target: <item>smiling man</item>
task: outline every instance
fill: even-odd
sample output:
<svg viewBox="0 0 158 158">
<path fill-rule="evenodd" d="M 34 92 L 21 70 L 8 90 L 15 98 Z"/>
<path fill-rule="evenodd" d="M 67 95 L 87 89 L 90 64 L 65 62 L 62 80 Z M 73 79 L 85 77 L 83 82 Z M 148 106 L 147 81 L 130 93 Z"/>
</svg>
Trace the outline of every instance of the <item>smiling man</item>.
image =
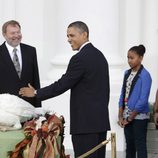
<svg viewBox="0 0 158 158">
<path fill-rule="evenodd" d="M 38 67 L 36 54 L 36 50 L 34 47 L 21 43 L 22 37 L 21 28 L 20 23 L 14 20 L 10 20 L 10 21 L 5 22 L 2 27 L 2 33 L 5 40 L 5 41 L 0 47 L 0 75 L 1 73 L 0 82 L 0 94 L 7 93 L 19 96 L 19 92 L 20 88 L 28 85 L 28 82 L 32 84 L 36 89 L 40 88 L 40 85 Z M 41 103 L 34 98 L 28 98 L 24 97 L 23 99 L 27 101 L 36 107 L 40 107 Z"/>
<path fill-rule="evenodd" d="M 106 139 L 107 131 L 110 130 L 109 115 L 108 109 L 109 97 L 109 70 L 107 61 L 102 53 L 89 42 L 89 32 L 88 28 L 86 24 L 80 21 L 77 21 L 70 24 L 67 29 L 67 34 L 68 40 L 73 50 L 78 50 L 78 53 L 73 56 L 70 60 L 66 73 L 57 81 L 50 85 L 41 89 L 36 90 L 30 85 L 27 87 L 21 89 L 19 93 L 23 96 L 31 97 L 35 97 L 40 100 L 43 100 L 60 95 L 61 94 L 70 89 L 71 89 L 70 108 L 70 132 L 72 135 L 72 141 L 74 149 L 75 157 L 80 156 Z M 105 146 L 94 153 L 89 157 L 93 158 L 105 158 Z"/>
</svg>

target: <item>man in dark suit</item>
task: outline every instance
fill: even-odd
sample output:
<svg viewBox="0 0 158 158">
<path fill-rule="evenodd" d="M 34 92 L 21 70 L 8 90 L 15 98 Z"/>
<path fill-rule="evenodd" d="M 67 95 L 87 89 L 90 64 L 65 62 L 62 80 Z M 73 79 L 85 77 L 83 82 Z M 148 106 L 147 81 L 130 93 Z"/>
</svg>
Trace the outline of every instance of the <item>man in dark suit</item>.
<svg viewBox="0 0 158 158">
<path fill-rule="evenodd" d="M 70 110 L 70 132 L 72 135 L 72 141 L 74 149 L 75 157 L 77 157 L 86 152 L 100 143 L 106 139 L 107 131 L 110 130 L 109 115 L 108 109 L 109 97 L 109 70 L 107 61 L 102 53 L 89 42 L 89 31 L 87 25 L 80 21 L 72 23 L 68 26 L 67 33 L 68 40 L 73 50 L 78 50 L 79 52 L 72 57 L 70 61 L 66 72 L 59 80 L 52 84 L 44 88 L 35 90 L 30 84 L 29 87 L 22 88 L 19 93 L 23 96 L 34 97 L 40 100 L 44 100 L 49 98 L 54 97 L 63 93 L 69 89 L 71 89 Z M 95 158 L 105 158 L 105 146 L 94 153 L 88 157 Z"/>
<path fill-rule="evenodd" d="M 16 21 L 14 19 L 3 24 L 2 28 L 2 32 L 4 37 L 6 41 L 0 46 L 0 72 L 1 76 L 0 79 L 0 94 L 5 93 L 9 93 L 14 95 L 19 96 L 19 92 L 20 88 L 28 85 L 28 83 L 29 83 L 35 87 L 36 87 L 36 89 L 40 88 L 39 76 L 37 60 L 36 54 L 36 50 L 34 47 L 24 44 L 21 43 L 22 36 L 21 32 L 21 28 L 20 24 Z M 28 98 L 24 97 L 23 99 L 29 102 L 36 107 L 37 107 L 41 106 L 41 102 L 36 99 L 37 98 Z M 16 62 L 18 59 L 19 68 L 18 72 L 17 72 L 13 62 L 14 58 L 14 55 L 13 50 L 16 49 L 16 53 L 17 57 Z"/>
</svg>

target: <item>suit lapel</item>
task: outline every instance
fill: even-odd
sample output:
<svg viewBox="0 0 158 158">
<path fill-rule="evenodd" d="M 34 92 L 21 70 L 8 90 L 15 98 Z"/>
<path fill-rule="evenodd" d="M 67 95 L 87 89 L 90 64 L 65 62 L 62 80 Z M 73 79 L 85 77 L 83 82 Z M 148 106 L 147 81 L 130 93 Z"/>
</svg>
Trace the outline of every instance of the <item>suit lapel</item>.
<svg viewBox="0 0 158 158">
<path fill-rule="evenodd" d="M 21 77 L 21 78 L 25 77 L 23 76 L 25 73 L 26 68 L 27 70 L 27 61 L 26 63 L 27 59 L 27 54 L 23 44 L 20 44 L 21 54 L 22 60 L 22 64 Z"/>
<path fill-rule="evenodd" d="M 1 55 L 2 57 L 2 61 L 6 62 L 5 63 L 5 67 L 7 68 L 7 66 L 10 71 L 15 71 L 16 72 L 14 65 L 11 58 L 9 54 L 9 52 L 7 48 L 3 42 L 2 47 Z"/>
<path fill-rule="evenodd" d="M 11 72 L 12 75 L 10 76 L 14 76 L 13 75 L 17 77 L 18 78 L 19 78 L 13 63 L 11 58 L 9 54 L 9 52 L 4 42 L 1 46 L 1 52 L 2 62 L 4 62 L 4 67 L 10 75 Z"/>
<path fill-rule="evenodd" d="M 125 106 L 124 102 L 126 90 L 126 82 L 128 78 L 131 73 L 132 70 L 130 68 L 126 74 L 125 73 L 123 84 L 123 99 L 124 97 L 123 102 L 122 104 L 124 109 Z M 144 68 L 142 64 L 141 66 L 133 80 L 132 83 L 128 98 L 129 99 L 133 90 L 134 87 L 136 83 L 139 78 L 139 76 L 143 68 Z"/>
</svg>

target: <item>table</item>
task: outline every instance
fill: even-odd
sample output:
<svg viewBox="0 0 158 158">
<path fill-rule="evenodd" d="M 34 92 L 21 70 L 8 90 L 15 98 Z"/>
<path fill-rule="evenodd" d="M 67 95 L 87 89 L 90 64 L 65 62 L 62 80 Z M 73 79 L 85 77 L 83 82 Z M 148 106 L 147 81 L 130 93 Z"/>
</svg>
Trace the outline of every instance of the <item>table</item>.
<svg viewBox="0 0 158 158">
<path fill-rule="evenodd" d="M 15 147 L 15 145 L 25 138 L 24 133 L 23 135 L 23 130 L 16 130 L 14 131 L 0 132 L 0 158 L 7 158 L 7 153 L 8 151 L 12 151 Z"/>
</svg>

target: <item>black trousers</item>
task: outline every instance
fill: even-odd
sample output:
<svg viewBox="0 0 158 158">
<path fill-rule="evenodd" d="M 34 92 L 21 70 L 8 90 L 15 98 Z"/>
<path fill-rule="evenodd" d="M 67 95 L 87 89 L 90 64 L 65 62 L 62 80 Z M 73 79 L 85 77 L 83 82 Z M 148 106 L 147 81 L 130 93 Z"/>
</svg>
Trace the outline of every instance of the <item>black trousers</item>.
<svg viewBox="0 0 158 158">
<path fill-rule="evenodd" d="M 124 130 L 126 141 L 126 158 L 136 158 L 136 154 L 137 154 L 137 158 L 147 158 L 147 147 L 146 142 L 147 132 L 147 128 L 148 120 L 146 119 L 144 120 L 134 120 L 129 124 L 126 126 L 125 126 Z"/>
<path fill-rule="evenodd" d="M 99 133 L 85 134 L 78 134 L 72 135 L 72 141 L 74 150 L 75 158 L 79 157 L 80 156 L 90 150 L 94 147 L 96 146 L 103 141 L 107 139 L 106 138 L 107 132 L 101 132 L 103 133 Z M 106 147 L 105 146 L 99 149 L 95 152 L 86 158 L 105 158 Z"/>
</svg>

